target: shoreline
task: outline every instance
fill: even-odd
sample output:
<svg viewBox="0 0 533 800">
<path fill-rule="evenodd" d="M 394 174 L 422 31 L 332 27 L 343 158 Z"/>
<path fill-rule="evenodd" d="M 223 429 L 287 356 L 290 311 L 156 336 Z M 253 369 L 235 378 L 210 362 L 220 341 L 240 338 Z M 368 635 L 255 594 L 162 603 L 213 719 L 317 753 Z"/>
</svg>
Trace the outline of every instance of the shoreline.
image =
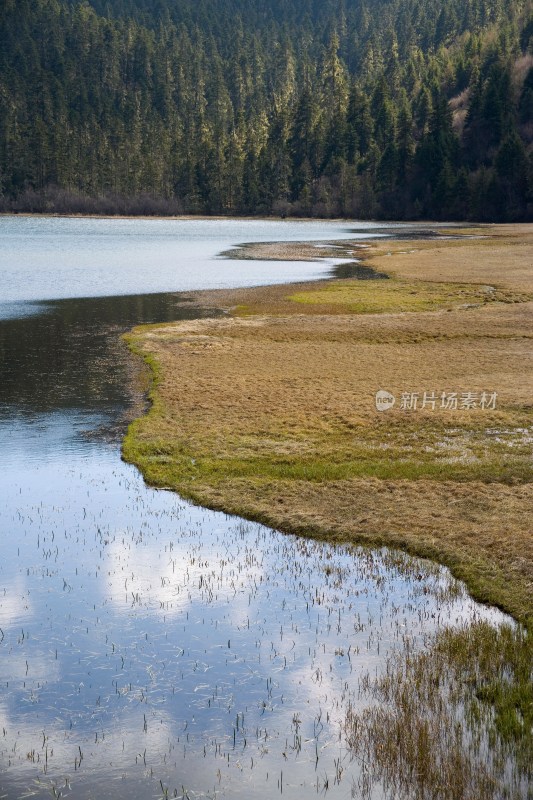
<svg viewBox="0 0 533 800">
<path fill-rule="evenodd" d="M 180 364 L 193 353 L 192 387 L 199 364 L 215 350 L 217 360 L 224 359 L 227 333 L 236 342 L 243 330 L 230 331 L 231 326 L 246 329 L 254 326 L 264 330 L 269 318 L 279 327 L 284 319 L 295 320 L 294 327 L 284 332 L 284 336 L 302 336 L 302 324 L 314 326 L 328 324 L 333 320 L 358 319 L 363 326 L 361 343 L 371 335 L 368 325 L 376 321 L 376 314 L 346 317 L 346 307 L 327 308 L 324 324 L 324 307 L 319 303 L 316 308 L 286 298 L 294 288 L 300 293 L 316 292 L 319 286 L 334 287 L 342 283 L 338 278 L 289 286 L 283 285 L 231 290 L 207 290 L 191 293 L 193 302 L 200 307 L 215 306 L 228 314 L 223 319 L 140 327 L 127 336 L 130 347 L 147 361 L 153 374 L 152 405 L 147 415 L 133 422 L 123 443 L 123 457 L 140 468 L 148 483 L 174 489 L 184 496 L 204 505 L 268 524 L 286 532 L 310 535 L 331 540 L 397 547 L 413 554 L 428 557 L 449 567 L 453 574 L 465 581 L 474 598 L 504 609 L 529 627 L 533 617 L 533 611 L 528 600 L 529 586 L 525 576 L 491 561 L 485 550 L 484 565 L 473 565 L 457 545 L 444 547 L 436 541 L 435 532 L 409 533 L 415 521 L 407 511 L 417 505 L 413 488 L 423 489 L 430 520 L 440 515 L 442 525 L 446 517 L 446 508 L 478 505 L 469 534 L 470 539 L 489 523 L 492 529 L 503 521 L 498 508 L 503 502 L 511 515 L 512 521 L 518 525 L 533 505 L 530 479 L 525 478 L 515 490 L 516 477 L 511 474 L 502 484 L 486 473 L 459 476 L 459 482 L 450 475 L 424 477 L 424 469 L 405 478 L 386 471 L 379 478 L 379 470 L 373 475 L 342 475 L 342 470 L 325 481 L 321 491 L 317 491 L 317 479 L 285 478 L 261 472 L 268 460 L 255 464 L 258 474 L 248 474 L 250 462 L 241 474 L 235 473 L 235 464 L 225 455 L 220 463 L 203 468 L 183 471 L 183 459 L 180 455 L 172 467 L 175 432 L 158 430 L 150 432 L 151 423 L 168 412 L 163 386 L 173 368 L 162 357 L 166 341 L 171 347 L 180 349 Z M 529 296 L 524 293 L 529 284 L 520 267 L 506 277 L 513 290 L 508 298 L 502 297 L 500 301 L 469 308 L 470 319 L 483 326 L 482 314 L 491 314 L 490 325 L 497 322 L 503 328 L 488 337 L 501 336 L 504 342 L 512 333 L 527 337 L 527 319 L 521 319 L 520 314 L 531 310 Z M 362 257 L 365 264 L 378 264 L 383 270 L 383 262 L 392 257 L 396 268 L 401 257 L 416 252 L 419 256 L 437 249 L 470 246 L 463 240 L 412 243 L 405 251 L 405 241 L 372 242 Z M 408 343 L 413 336 L 434 338 L 435 331 L 420 329 L 420 323 L 444 322 L 467 312 L 461 309 L 443 312 L 438 307 L 430 313 L 417 311 L 377 315 L 381 324 L 388 316 L 397 337 L 399 321 L 400 331 Z M 324 515 L 332 506 L 323 493 L 328 489 L 338 498 L 351 487 L 365 494 L 366 502 L 353 503 L 361 521 L 358 531 L 341 519 Z M 509 226 L 488 240 L 476 241 L 474 246 L 485 248 L 489 240 L 493 250 L 503 237 L 507 248 L 514 237 L 526 234 L 533 240 L 533 226 Z M 395 534 L 387 535 L 379 506 L 391 492 L 394 497 L 394 514 L 389 506 L 388 513 L 397 517 Z M 205 461 L 206 455 L 195 451 L 195 431 L 188 427 L 180 446 L 194 460 Z M 230 426 L 211 434 L 219 443 L 226 435 L 235 447 L 235 435 Z M 295 500 L 294 492 L 299 497 L 307 496 L 307 508 L 298 507 L 294 514 L 286 510 Z M 307 458 L 301 435 L 297 442 L 287 440 L 286 445 L 301 448 L 305 462 Z M 209 395 L 203 404 L 216 410 L 218 399 Z M 162 459 L 154 451 L 154 436 L 157 440 L 156 450 L 168 450 L 168 457 Z M 273 451 L 270 458 L 284 461 L 284 455 Z M 369 512 L 376 518 L 372 523 L 364 522 Z M 491 270 L 490 263 L 479 277 L 484 278 Z M 456 276 L 448 274 L 451 285 L 457 284 Z M 202 374 L 202 386 L 209 386 L 209 380 Z M 382 336 L 381 346 L 388 335 L 386 329 Z M 224 477 L 224 462 L 230 472 Z M 247 449 L 244 461 L 251 458 Z M 292 314 L 286 317 L 289 306 Z"/>
<path fill-rule="evenodd" d="M 214 215 L 210 216 L 200 215 L 145 215 L 109 214 L 57 213 L 59 212 L 18 212 L 0 211 L 0 217 L 60 218 L 73 219 L 90 219 L 145 220 L 191 220 L 206 221 L 211 219 L 216 220 L 256 220 L 295 221 L 293 218 L 250 216 L 238 217 L 234 216 Z M 301 220 L 306 222 L 313 221 L 329 221 L 333 222 L 338 221 L 350 221 L 347 219 L 297 218 L 296 221 Z"/>
<path fill-rule="evenodd" d="M 199 307 L 214 306 L 227 312 L 223 318 L 140 327 L 125 336 L 131 351 L 142 358 L 151 380 L 148 412 L 130 425 L 122 447 L 122 458 L 138 467 L 148 485 L 174 491 L 196 504 L 263 524 L 281 532 L 346 546 L 394 549 L 444 565 L 474 599 L 507 612 L 518 624 L 491 625 L 474 621 L 454 632 L 443 619 L 441 631 L 426 640 L 420 654 L 403 653 L 387 662 L 387 680 L 374 682 L 378 692 L 385 691 L 385 715 L 369 711 L 347 720 L 355 753 L 366 740 L 365 756 L 374 769 L 383 763 L 383 745 L 392 731 L 393 777 L 400 751 L 410 776 L 421 767 L 416 748 L 402 753 L 396 726 L 417 731 L 425 743 L 431 730 L 431 755 L 455 774 L 458 752 L 479 771 L 502 753 L 510 765 L 509 786 L 519 786 L 530 779 L 533 754 L 533 540 L 529 522 L 533 517 L 533 475 L 531 462 L 533 381 L 521 393 L 525 361 L 533 356 L 533 225 L 513 233 L 526 241 L 525 251 L 509 229 L 487 249 L 487 240 L 434 242 L 372 244 L 365 252 L 364 265 L 389 275 L 389 280 L 324 280 L 298 285 L 201 292 L 192 297 Z M 483 419 L 478 412 L 469 420 L 440 420 L 429 411 L 413 421 L 392 410 L 389 424 L 375 411 L 369 415 L 369 388 L 394 388 L 395 371 L 424 362 L 421 374 L 439 376 L 438 362 L 444 363 L 447 380 L 479 371 L 469 388 L 485 386 L 484 365 L 488 365 L 499 389 L 511 376 L 512 392 L 502 395 L 502 406 Z M 489 727 L 491 739 L 488 756 L 478 757 L 461 740 L 451 756 L 448 735 L 458 709 L 477 709 L 467 728 L 475 738 Z M 465 285 L 464 246 L 470 248 L 469 276 L 478 282 Z M 494 282 L 507 254 L 506 286 Z M 442 444 L 453 448 L 441 462 Z M 389 377 L 383 385 L 379 369 Z"/>
<path fill-rule="evenodd" d="M 80 219 L 132 220 L 177 221 L 266 221 L 294 223 L 348 223 L 377 226 L 385 228 L 391 225 L 418 227 L 468 228 L 473 227 L 491 228 L 504 225 L 507 223 L 489 222 L 449 221 L 423 220 L 415 221 L 407 220 L 403 221 L 374 219 L 362 219 L 347 217 L 298 217 L 267 215 L 245 215 L 241 216 L 229 215 L 182 214 L 176 215 L 99 214 L 44 212 L 26 212 L 0 211 L 0 217 L 29 218 Z M 509 223 L 509 226 L 527 225 L 531 223 Z"/>
<path fill-rule="evenodd" d="M 52 218 L 93 219 L 169 220 L 196 220 L 200 221 L 219 220 L 231 220 L 240 221 L 249 220 L 253 221 L 300 222 L 351 222 L 352 218 L 299 217 L 265 216 L 205 215 L 199 214 L 163 215 L 93 214 L 48 212 L 22 212 L 0 211 L 0 217 L 32 217 L 39 218 L 48 217 Z M 371 220 L 353 220 L 354 222 L 374 224 L 387 225 L 387 221 Z M 435 223 L 429 222 L 427 224 L 449 224 L 447 223 Z M 427 223 L 423 220 L 421 226 Z M 461 225 L 465 223 L 456 223 Z"/>
</svg>

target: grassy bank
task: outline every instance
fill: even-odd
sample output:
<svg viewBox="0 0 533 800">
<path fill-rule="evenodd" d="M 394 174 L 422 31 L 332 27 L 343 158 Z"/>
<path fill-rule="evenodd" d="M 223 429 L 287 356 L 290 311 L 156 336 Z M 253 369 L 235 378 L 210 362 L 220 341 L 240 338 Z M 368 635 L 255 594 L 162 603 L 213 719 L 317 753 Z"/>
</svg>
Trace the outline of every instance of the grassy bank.
<svg viewBox="0 0 533 800">
<path fill-rule="evenodd" d="M 150 484 L 172 488 L 197 502 L 266 523 L 282 530 L 340 542 L 393 546 L 446 564 L 478 600 L 504 608 L 531 631 L 533 624 L 533 463 L 531 455 L 533 436 L 533 225 L 484 230 L 484 239 L 381 242 L 364 251 L 365 264 L 389 276 L 389 280 L 339 280 L 326 283 L 204 293 L 196 301 L 226 308 L 228 317 L 138 328 L 127 337 L 131 347 L 149 363 L 153 376 L 151 412 L 131 425 L 124 443 L 124 458 L 138 465 Z M 456 640 L 457 653 L 478 652 L 461 674 L 461 685 L 470 686 L 492 706 L 498 735 L 527 762 L 532 750 L 531 636 L 515 632 L 501 659 L 501 672 L 493 674 L 483 653 L 500 646 L 490 631 Z M 382 388 L 397 398 L 391 411 L 377 412 L 374 395 Z M 364 722 L 368 749 L 375 719 Z M 398 697 L 391 692 L 387 701 L 397 710 Z"/>
<path fill-rule="evenodd" d="M 149 483 L 170 487 L 200 503 L 267 522 L 284 530 L 370 544 L 390 544 L 446 563 L 478 599 L 500 606 L 528 625 L 533 617 L 532 488 L 532 339 L 533 253 L 531 226 L 486 240 L 381 243 L 366 252 L 366 263 L 392 276 L 389 280 L 341 280 L 295 287 L 275 287 L 208 294 L 207 300 L 233 309 L 231 317 L 138 328 L 129 337 L 130 345 L 148 361 L 154 373 L 151 413 L 132 424 L 124 443 L 124 457 L 140 466 Z M 442 408 L 442 396 L 474 394 L 477 408 Z M 379 414 L 373 399 L 380 388 L 392 392 L 398 400 L 390 412 Z M 404 394 L 416 396 L 417 409 L 401 409 Z M 482 394 L 498 396 L 494 407 L 480 408 Z M 494 281 L 495 259 L 500 263 L 500 281 Z"/>
</svg>

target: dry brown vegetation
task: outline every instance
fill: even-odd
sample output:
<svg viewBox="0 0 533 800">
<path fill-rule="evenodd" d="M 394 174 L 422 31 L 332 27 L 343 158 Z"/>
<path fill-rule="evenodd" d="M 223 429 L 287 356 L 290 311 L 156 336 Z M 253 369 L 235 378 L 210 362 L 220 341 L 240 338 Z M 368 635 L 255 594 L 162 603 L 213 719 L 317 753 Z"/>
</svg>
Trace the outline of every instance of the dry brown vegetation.
<svg viewBox="0 0 533 800">
<path fill-rule="evenodd" d="M 137 462 L 152 483 L 170 486 L 204 504 L 262 520 L 282 529 L 342 540 L 386 543 L 443 561 L 466 582 L 478 598 L 500 605 L 525 622 L 533 613 L 532 484 L 532 341 L 533 225 L 492 231 L 491 238 L 444 241 L 381 242 L 370 249 L 365 263 L 394 277 L 389 281 L 345 281 L 202 294 L 201 302 L 233 308 L 238 316 L 137 329 L 133 345 L 158 363 L 156 403 L 148 416 L 135 423 L 125 444 L 125 456 Z M 437 392 L 498 392 L 497 410 L 431 410 L 376 412 L 373 396 L 380 387 L 395 392 Z M 396 312 L 394 303 L 403 302 L 407 281 L 415 299 L 433 282 L 434 311 Z M 373 292 L 383 306 L 383 313 L 346 314 L 359 293 Z M 342 287 L 340 300 L 328 303 L 328 294 Z M 399 280 L 403 286 L 399 301 L 395 293 Z M 465 304 L 465 295 L 478 298 Z"/>
<path fill-rule="evenodd" d="M 533 624 L 533 423 L 533 327 L 533 225 L 492 229 L 488 239 L 381 242 L 364 251 L 347 242 L 343 255 L 365 254 L 365 264 L 390 276 L 388 280 L 347 280 L 231 291 L 205 292 L 195 298 L 198 305 L 224 307 L 227 317 L 140 328 L 130 336 L 130 344 L 151 366 L 154 379 L 151 413 L 132 424 L 124 444 L 124 456 L 138 465 L 150 483 L 175 489 L 197 502 L 267 523 L 282 530 L 339 542 L 392 546 L 445 563 L 478 599 L 509 610 L 527 629 L 474 624 L 458 631 L 444 629 L 418 654 L 408 647 L 388 663 L 385 676 L 368 682 L 369 708 L 361 714 L 346 715 L 346 737 L 351 753 L 366 764 L 357 796 L 370 797 L 376 784 L 389 799 L 476 800 L 529 797 L 533 751 L 533 699 L 531 631 Z M 439 406 L 377 413 L 374 400 L 378 388 L 400 393 L 448 392 L 497 392 L 496 409 L 448 410 Z M 312 257 L 316 251 L 310 245 L 248 247 L 241 257 Z"/>
</svg>

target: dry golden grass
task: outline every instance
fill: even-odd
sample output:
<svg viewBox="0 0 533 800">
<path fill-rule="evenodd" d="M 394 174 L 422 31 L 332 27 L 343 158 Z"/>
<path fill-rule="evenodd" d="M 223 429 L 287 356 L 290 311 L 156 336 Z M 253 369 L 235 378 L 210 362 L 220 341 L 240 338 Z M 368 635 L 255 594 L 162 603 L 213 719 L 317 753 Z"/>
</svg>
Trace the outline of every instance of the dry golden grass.
<svg viewBox="0 0 533 800">
<path fill-rule="evenodd" d="M 476 283 L 485 283 L 528 292 L 533 291 L 533 223 L 524 225 L 490 226 L 470 231 L 486 237 L 476 240 L 434 241 L 382 243 L 368 263 L 375 268 L 393 272 L 400 277 L 411 280 L 431 280 L 463 283 L 466 279 Z"/>
<path fill-rule="evenodd" d="M 533 620 L 533 555 L 531 527 L 533 516 L 533 463 L 531 458 L 533 389 L 532 302 L 523 302 L 533 291 L 533 225 L 495 230 L 493 240 L 384 242 L 368 251 L 368 264 L 396 275 L 395 281 L 341 282 L 205 293 L 197 301 L 238 311 L 236 316 L 137 329 L 129 340 L 151 363 L 158 378 L 150 414 L 131 425 L 123 455 L 138 464 L 150 483 L 171 487 L 201 503 L 264 521 L 278 528 L 336 540 L 387 544 L 442 561 L 467 582 L 475 597 L 502 606 L 526 623 Z M 395 392 L 498 392 L 497 410 L 451 411 L 440 410 L 376 412 L 373 396 L 380 387 Z M 374 283 L 380 313 L 351 314 L 357 292 L 371 292 Z M 431 294 L 430 310 L 401 313 L 407 292 Z M 337 286 L 342 287 L 334 303 L 326 296 Z M 305 302 L 288 299 L 297 293 Z"/>
</svg>

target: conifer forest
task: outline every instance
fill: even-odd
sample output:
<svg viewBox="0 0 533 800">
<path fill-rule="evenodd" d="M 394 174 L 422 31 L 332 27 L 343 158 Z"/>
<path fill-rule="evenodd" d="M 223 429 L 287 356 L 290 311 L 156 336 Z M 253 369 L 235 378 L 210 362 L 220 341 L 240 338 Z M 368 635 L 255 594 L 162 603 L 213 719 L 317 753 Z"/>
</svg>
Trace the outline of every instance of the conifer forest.
<svg viewBox="0 0 533 800">
<path fill-rule="evenodd" d="M 533 3 L 524 0 L 209 0 L 2 0 L 0 12 L 0 210 L 94 213 L 256 215 L 498 221 L 533 220 Z"/>
</svg>

